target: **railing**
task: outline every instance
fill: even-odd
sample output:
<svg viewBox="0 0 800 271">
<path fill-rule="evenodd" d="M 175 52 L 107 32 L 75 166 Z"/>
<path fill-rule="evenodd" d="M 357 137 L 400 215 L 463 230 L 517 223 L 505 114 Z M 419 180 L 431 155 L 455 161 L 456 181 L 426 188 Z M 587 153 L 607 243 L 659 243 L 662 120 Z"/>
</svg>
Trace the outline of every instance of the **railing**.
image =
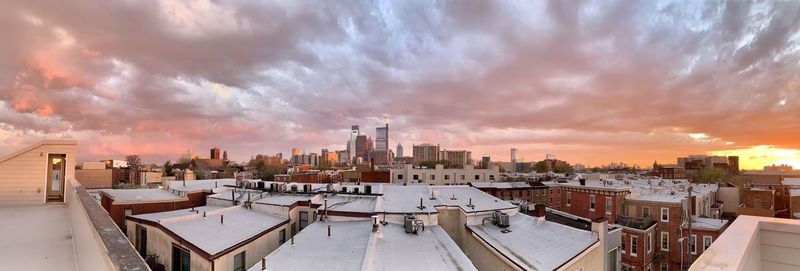
<svg viewBox="0 0 800 271">
<path fill-rule="evenodd" d="M 74 247 L 76 254 L 78 270 L 151 270 L 135 250 L 126 237 L 111 219 L 107 213 L 75 179 L 70 180 L 71 188 L 68 197 L 68 215 L 72 231 Z"/>
</svg>

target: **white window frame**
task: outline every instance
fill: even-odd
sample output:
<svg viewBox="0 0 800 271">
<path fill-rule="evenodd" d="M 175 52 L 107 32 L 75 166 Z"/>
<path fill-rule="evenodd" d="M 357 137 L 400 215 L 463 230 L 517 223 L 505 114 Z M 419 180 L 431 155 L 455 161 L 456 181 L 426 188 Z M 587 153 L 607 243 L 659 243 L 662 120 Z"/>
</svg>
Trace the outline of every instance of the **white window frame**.
<svg viewBox="0 0 800 271">
<path fill-rule="evenodd" d="M 668 269 L 668 263 L 664 262 L 661 262 L 660 265 L 660 270 L 663 271 L 667 271 Z"/>
<path fill-rule="evenodd" d="M 596 196 L 594 195 L 590 195 L 590 208 L 589 208 L 591 212 L 593 212 L 595 211 L 596 203 Z"/>
<path fill-rule="evenodd" d="M 636 257 L 638 254 L 636 250 L 638 249 L 638 236 L 634 235 L 631 235 L 630 238 L 630 250 L 631 250 L 630 254 L 632 257 Z M 634 245 L 635 243 L 635 247 Z M 635 241 L 637 242 L 634 242 Z"/>
<path fill-rule="evenodd" d="M 696 244 L 697 239 L 697 235 L 693 234 L 692 233 L 690 240 L 690 251 L 692 255 L 697 255 L 697 242 Z"/>
<path fill-rule="evenodd" d="M 660 221 L 663 222 L 669 222 L 669 208 L 665 207 L 662 207 L 661 210 L 660 217 Z M 664 218 L 665 216 L 666 213 L 666 219 Z"/>
<path fill-rule="evenodd" d="M 660 245 L 661 247 L 661 251 L 669 251 L 669 232 L 665 231 L 662 231 L 661 234 L 661 241 Z M 664 245 L 664 241 L 666 241 L 666 248 Z"/>
<path fill-rule="evenodd" d="M 703 252 L 704 252 L 711 246 L 713 242 L 713 238 L 712 236 L 704 235 L 703 238 Z M 708 246 L 706 246 L 706 240 L 708 240 Z"/>
<path fill-rule="evenodd" d="M 567 191 L 569 192 L 566 192 L 566 206 L 569 207 L 571 206 L 571 192 Z"/>
<path fill-rule="evenodd" d="M 646 244 L 647 253 L 651 253 L 653 249 L 653 247 L 652 242 L 653 244 L 653 240 L 652 231 L 651 233 L 647 233 L 647 237 Z"/>
</svg>

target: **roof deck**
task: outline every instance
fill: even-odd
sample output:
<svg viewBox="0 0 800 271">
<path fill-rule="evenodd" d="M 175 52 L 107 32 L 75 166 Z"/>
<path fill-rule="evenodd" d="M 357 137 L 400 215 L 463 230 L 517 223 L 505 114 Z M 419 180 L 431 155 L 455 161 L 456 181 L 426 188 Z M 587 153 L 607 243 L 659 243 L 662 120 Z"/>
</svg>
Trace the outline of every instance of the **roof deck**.
<svg viewBox="0 0 800 271">
<path fill-rule="evenodd" d="M 77 270 L 77 262 L 73 245 L 71 226 L 63 224 L 69 219 L 66 205 L 48 205 L 50 206 L 38 207 L 0 208 L 0 216 L 5 220 L 0 225 L 0 253 L 0 263 L 8 270 L 45 270 L 57 268 L 61 270 Z M 20 234 L 20 229 L 25 229 L 25 234 Z M 57 227 L 53 225 L 62 225 Z"/>
<path fill-rule="evenodd" d="M 742 215 L 738 217 L 702 255 L 695 261 L 689 270 L 800 270 L 800 220 L 760 217 Z"/>
</svg>

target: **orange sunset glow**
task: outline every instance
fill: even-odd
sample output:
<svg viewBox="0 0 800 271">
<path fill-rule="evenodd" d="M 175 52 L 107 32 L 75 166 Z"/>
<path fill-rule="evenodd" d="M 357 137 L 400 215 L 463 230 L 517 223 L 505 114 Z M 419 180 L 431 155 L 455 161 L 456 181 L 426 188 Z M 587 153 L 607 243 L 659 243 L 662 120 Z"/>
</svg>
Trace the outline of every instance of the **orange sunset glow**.
<svg viewBox="0 0 800 271">
<path fill-rule="evenodd" d="M 335 2 L 313 10 L 276 3 L 247 5 L 206 1 L 189 4 L 179 1 L 159 1 L 155 4 L 111 3 L 101 8 L 89 3 L 69 3 L 55 10 L 37 2 L 13 1 L 0 11 L 5 43 L 0 49 L 0 154 L 44 138 L 71 138 L 80 140 L 80 160 L 95 160 L 136 154 L 151 162 L 173 160 L 188 149 L 197 151 L 223 145 L 234 159 L 243 161 L 258 153 L 286 153 L 295 146 L 310 152 L 344 149 L 350 124 L 373 128 L 390 119 L 392 145 L 440 144 L 446 149 L 469 149 L 475 158 L 486 153 L 496 161 L 510 161 L 509 148 L 518 148 L 521 161 L 538 161 L 548 153 L 571 162 L 595 167 L 615 162 L 648 166 L 654 161 L 674 164 L 676 157 L 694 154 L 740 155 L 742 168 L 755 169 L 778 163 L 800 167 L 800 35 L 787 3 L 756 3 L 740 7 L 711 2 L 675 4 L 640 1 L 623 10 L 611 3 L 470 3 L 465 5 L 392 3 L 380 9 L 388 13 L 373 13 L 374 5 L 353 10 Z M 260 23 L 265 14 L 283 14 L 267 25 Z M 125 14 L 138 19 L 121 21 L 107 14 Z"/>
</svg>

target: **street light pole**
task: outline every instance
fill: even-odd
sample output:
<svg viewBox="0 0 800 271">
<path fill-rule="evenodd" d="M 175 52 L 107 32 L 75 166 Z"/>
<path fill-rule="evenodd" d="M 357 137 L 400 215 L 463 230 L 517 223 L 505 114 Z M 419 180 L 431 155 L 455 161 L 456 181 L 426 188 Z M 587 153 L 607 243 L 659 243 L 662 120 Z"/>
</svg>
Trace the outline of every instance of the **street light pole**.
<svg viewBox="0 0 800 271">
<path fill-rule="evenodd" d="M 695 248 L 695 252 L 696 250 L 696 246 L 694 238 L 692 236 L 692 208 L 694 203 L 692 199 L 692 193 L 693 187 L 692 189 L 691 184 L 689 184 L 688 191 L 689 202 L 688 211 L 688 234 L 689 242 L 688 240 L 689 246 L 687 258 L 687 264 L 691 265 L 692 261 L 692 252 L 691 250 L 693 245 Z"/>
</svg>

